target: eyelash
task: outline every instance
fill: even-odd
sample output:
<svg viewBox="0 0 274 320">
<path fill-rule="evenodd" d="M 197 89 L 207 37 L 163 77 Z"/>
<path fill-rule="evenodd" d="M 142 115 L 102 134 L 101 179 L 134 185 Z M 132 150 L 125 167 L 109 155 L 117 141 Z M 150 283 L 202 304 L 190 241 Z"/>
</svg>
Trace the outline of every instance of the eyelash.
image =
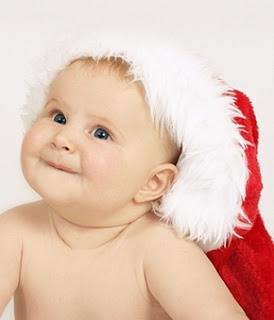
<svg viewBox="0 0 274 320">
<path fill-rule="evenodd" d="M 104 140 L 113 140 L 113 136 L 111 132 L 106 128 L 105 127 L 100 125 L 97 125 L 93 127 L 95 128 L 88 133 L 92 134 L 94 133 L 98 130 L 101 129 L 107 133 L 108 137 L 107 139 L 101 139 Z"/>
<path fill-rule="evenodd" d="M 52 109 L 54 110 L 50 110 L 48 114 L 49 118 L 53 119 L 54 116 L 58 114 L 60 114 L 64 115 L 65 119 L 66 118 L 63 112 L 57 109 Z"/>
</svg>

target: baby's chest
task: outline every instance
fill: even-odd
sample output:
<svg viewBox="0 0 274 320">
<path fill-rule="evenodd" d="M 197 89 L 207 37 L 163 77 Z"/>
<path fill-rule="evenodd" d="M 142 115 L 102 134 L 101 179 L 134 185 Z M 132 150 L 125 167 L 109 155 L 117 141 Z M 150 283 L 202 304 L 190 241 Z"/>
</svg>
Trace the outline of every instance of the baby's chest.
<svg viewBox="0 0 274 320">
<path fill-rule="evenodd" d="M 22 297 L 24 297 L 26 313 L 30 314 L 35 314 L 37 319 L 40 314 L 47 319 L 67 319 L 85 319 L 92 317 L 94 319 L 106 319 L 109 313 L 109 318 L 116 319 L 123 317 L 130 314 L 135 310 L 139 310 L 144 316 L 149 307 L 149 295 L 146 288 L 141 261 L 136 257 L 127 253 L 118 251 L 107 254 L 103 251 L 93 253 L 82 251 L 72 253 L 58 250 L 45 246 L 44 248 L 33 250 L 25 253 L 22 262 L 21 280 L 20 289 Z"/>
</svg>

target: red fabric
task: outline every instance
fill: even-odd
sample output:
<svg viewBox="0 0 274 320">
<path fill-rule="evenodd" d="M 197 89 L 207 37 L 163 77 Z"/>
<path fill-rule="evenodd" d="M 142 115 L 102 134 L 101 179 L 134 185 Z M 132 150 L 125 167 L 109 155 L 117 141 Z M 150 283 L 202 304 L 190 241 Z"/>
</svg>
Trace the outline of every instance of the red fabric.
<svg viewBox="0 0 274 320">
<path fill-rule="evenodd" d="M 246 198 L 243 204 L 244 210 L 253 224 L 251 230 L 237 230 L 237 233 L 243 236 L 243 239 L 236 238 L 232 240 L 227 247 L 209 252 L 208 256 L 224 281 L 238 302 L 251 320 L 274 320 L 274 247 L 272 239 L 266 230 L 258 209 L 258 203 L 262 187 L 260 171 L 257 159 L 258 130 L 253 108 L 248 98 L 241 92 L 235 90 L 236 98 L 236 105 L 242 112 L 246 119 L 239 118 L 235 119 L 237 123 L 242 125 L 242 135 L 253 144 L 246 149 L 247 163 L 250 173 L 246 188 Z"/>
</svg>

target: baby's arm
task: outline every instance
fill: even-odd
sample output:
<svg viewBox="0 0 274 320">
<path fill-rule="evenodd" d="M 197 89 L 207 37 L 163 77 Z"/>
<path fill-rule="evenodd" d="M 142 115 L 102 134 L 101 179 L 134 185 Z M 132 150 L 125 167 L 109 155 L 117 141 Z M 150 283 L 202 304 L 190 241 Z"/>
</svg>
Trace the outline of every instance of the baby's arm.
<svg viewBox="0 0 274 320">
<path fill-rule="evenodd" d="M 170 316 L 174 320 L 178 319 L 193 320 L 200 319 L 207 320 L 244 320 L 248 319 L 227 288 L 206 256 L 197 245 L 185 239 L 179 239 L 170 231 L 164 231 L 161 238 L 157 236 L 158 242 L 148 247 L 144 260 L 145 275 L 150 292 Z"/>
<path fill-rule="evenodd" d="M 22 252 L 22 243 L 20 235 L 20 231 L 17 225 L 18 220 L 15 209 L 0 215 L 0 317 L 4 310 L 4 309 L 12 297 L 18 286 L 20 277 L 20 268 Z"/>
</svg>

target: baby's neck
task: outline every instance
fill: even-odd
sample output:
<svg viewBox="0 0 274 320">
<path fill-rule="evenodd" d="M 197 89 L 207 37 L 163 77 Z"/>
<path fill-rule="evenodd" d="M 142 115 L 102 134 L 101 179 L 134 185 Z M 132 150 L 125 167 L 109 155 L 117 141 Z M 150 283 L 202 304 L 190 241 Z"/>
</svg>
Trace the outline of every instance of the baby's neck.
<svg viewBox="0 0 274 320">
<path fill-rule="evenodd" d="M 66 220 L 58 214 L 52 211 L 49 212 L 50 223 L 52 230 L 56 235 L 68 248 L 72 250 L 91 249 L 97 248 L 103 246 L 112 241 L 121 235 L 129 225 L 129 224 L 119 226 L 107 227 L 86 227 L 78 226 Z"/>
<path fill-rule="evenodd" d="M 94 249 L 95 248 L 101 247 L 113 241 L 118 239 L 124 232 L 131 223 L 124 224 L 124 225 L 105 227 L 86 227 L 78 226 L 68 221 L 52 210 L 49 210 L 49 214 L 50 224 L 52 230 L 61 242 L 62 241 L 65 245 L 65 246 L 72 250 Z"/>
</svg>

